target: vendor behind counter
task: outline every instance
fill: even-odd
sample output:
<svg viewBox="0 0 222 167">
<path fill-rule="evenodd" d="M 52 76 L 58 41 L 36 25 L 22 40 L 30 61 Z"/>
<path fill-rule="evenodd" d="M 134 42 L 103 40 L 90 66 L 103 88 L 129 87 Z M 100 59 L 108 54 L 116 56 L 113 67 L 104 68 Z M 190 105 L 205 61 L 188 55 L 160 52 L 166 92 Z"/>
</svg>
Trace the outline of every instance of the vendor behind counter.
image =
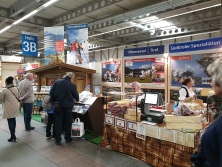
<svg viewBox="0 0 222 167">
<path fill-rule="evenodd" d="M 179 100 L 182 101 L 187 102 L 191 102 L 196 100 L 196 96 L 193 90 L 192 91 L 192 86 L 194 86 L 194 82 L 192 78 L 188 77 L 184 79 L 183 78 L 182 85 L 183 85 L 179 90 Z"/>
</svg>

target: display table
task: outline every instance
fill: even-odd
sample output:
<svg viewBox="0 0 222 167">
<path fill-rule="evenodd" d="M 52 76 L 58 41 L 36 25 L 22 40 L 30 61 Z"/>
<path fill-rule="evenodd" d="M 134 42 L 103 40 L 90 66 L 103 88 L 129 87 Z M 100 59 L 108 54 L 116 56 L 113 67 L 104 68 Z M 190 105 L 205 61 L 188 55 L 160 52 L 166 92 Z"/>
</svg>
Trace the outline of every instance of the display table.
<svg viewBox="0 0 222 167">
<path fill-rule="evenodd" d="M 190 157 L 193 153 L 198 147 L 200 138 L 200 132 L 194 134 L 194 148 L 158 139 L 150 137 L 146 137 L 146 140 L 141 140 L 143 139 L 136 138 L 136 133 L 128 130 L 113 126 L 105 124 L 104 127 L 104 131 L 102 141 L 100 145 L 103 147 L 107 147 L 119 152 L 132 156 L 149 164 L 155 167 L 190 167 L 191 165 L 190 161 Z"/>
<path fill-rule="evenodd" d="M 84 122 L 84 128 L 90 130 L 94 132 L 94 138 L 102 135 L 103 131 L 104 117 L 104 111 L 103 107 L 104 101 L 104 97 L 99 97 L 91 104 L 87 111 L 82 114 L 74 112 L 74 110 L 72 113 L 73 119 L 80 118 L 81 122 Z"/>
</svg>

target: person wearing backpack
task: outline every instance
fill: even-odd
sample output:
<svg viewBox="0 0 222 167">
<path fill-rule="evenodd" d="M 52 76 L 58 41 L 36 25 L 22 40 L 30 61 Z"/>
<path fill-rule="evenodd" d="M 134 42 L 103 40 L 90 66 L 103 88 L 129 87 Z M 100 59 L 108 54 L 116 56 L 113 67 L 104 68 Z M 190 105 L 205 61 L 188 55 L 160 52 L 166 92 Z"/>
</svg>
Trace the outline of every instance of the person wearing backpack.
<svg viewBox="0 0 222 167">
<path fill-rule="evenodd" d="M 47 108 L 43 107 L 45 106 L 42 102 L 42 105 L 39 110 L 40 111 L 42 111 L 44 108 L 44 111 L 46 111 L 48 115 L 48 121 L 46 127 L 46 139 L 55 139 L 56 135 L 54 134 L 56 134 L 55 127 L 55 118 L 54 113 L 55 115 L 54 110 L 54 108 L 53 103 L 54 102 L 50 101 L 49 102 L 51 106 L 51 110 L 50 107 Z M 51 132 L 51 128 L 53 125 L 53 132 Z"/>
<path fill-rule="evenodd" d="M 194 100 L 195 100 L 195 94 L 193 90 L 192 89 L 193 84 L 194 86 L 194 82 L 192 78 L 188 77 L 184 79 L 183 79 L 182 83 L 183 85 L 179 90 L 179 100 L 182 101 L 186 102 L 190 102 Z"/>
<path fill-rule="evenodd" d="M 61 79 L 55 81 L 55 82 L 52 86 L 50 92 L 51 99 L 55 107 L 55 104 L 59 104 L 60 107 L 58 113 L 54 108 L 55 116 L 55 120 L 56 140 L 56 144 L 59 145 L 62 139 L 61 136 L 63 121 L 64 119 L 65 121 L 65 137 L 66 143 L 68 143 L 72 141 L 71 135 L 72 115 L 72 110 L 74 106 L 74 103 L 79 101 L 79 95 L 75 84 L 74 84 L 70 81 L 74 80 L 75 74 L 71 72 L 67 72 L 65 76 Z"/>
</svg>

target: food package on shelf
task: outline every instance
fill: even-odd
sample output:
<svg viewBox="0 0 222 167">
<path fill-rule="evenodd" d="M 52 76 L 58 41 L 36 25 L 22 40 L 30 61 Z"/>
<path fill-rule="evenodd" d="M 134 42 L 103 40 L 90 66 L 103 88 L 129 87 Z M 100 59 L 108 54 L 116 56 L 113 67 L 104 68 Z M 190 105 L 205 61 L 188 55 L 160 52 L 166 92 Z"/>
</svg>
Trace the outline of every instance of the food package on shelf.
<svg viewBox="0 0 222 167">
<path fill-rule="evenodd" d="M 136 115 L 136 110 L 137 109 L 133 109 L 129 108 L 127 110 L 127 114 L 134 116 Z M 141 113 L 141 111 L 139 110 L 137 110 L 138 113 Z"/>
<path fill-rule="evenodd" d="M 206 113 L 207 109 L 204 105 L 201 105 L 197 103 L 180 103 L 178 107 L 174 110 L 172 114 L 174 115 L 183 116 L 191 115 L 192 114 L 197 115 Z"/>
<path fill-rule="evenodd" d="M 134 121 L 136 121 L 136 115 L 134 115 L 124 114 L 124 119 Z M 142 113 L 138 112 L 137 117 L 137 121 L 141 122 L 139 121 L 141 121 L 141 114 Z"/>
<path fill-rule="evenodd" d="M 124 114 L 126 113 L 127 109 L 127 107 L 125 106 L 114 105 L 116 106 L 112 106 L 108 107 L 108 111 L 107 109 L 108 114 L 109 114 L 122 118 L 124 118 Z"/>
<path fill-rule="evenodd" d="M 198 115 L 188 116 L 181 116 L 169 115 L 165 115 L 166 128 L 169 129 L 202 129 L 203 127 L 203 125 L 206 121 L 206 119 L 204 115 L 202 114 Z"/>
<path fill-rule="evenodd" d="M 109 108 L 110 107 L 117 105 L 117 102 L 116 101 L 112 101 L 107 103 Z"/>
<path fill-rule="evenodd" d="M 121 106 L 127 105 L 125 104 L 129 102 L 122 100 L 118 100 L 120 101 L 116 101 L 117 104 Z"/>
</svg>

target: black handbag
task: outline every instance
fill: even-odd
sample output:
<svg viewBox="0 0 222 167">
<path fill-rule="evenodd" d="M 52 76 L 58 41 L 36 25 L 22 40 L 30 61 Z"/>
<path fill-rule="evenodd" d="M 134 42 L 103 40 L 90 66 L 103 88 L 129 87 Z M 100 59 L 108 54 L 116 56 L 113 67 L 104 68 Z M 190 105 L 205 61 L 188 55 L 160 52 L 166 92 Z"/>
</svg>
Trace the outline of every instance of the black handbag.
<svg viewBox="0 0 222 167">
<path fill-rule="evenodd" d="M 65 95 L 62 101 L 60 102 L 62 103 L 58 102 L 54 102 L 54 111 L 55 113 L 59 113 L 60 111 L 60 107 L 68 93 L 70 89 L 70 84 L 69 87 L 66 93 L 65 94 Z"/>
</svg>

